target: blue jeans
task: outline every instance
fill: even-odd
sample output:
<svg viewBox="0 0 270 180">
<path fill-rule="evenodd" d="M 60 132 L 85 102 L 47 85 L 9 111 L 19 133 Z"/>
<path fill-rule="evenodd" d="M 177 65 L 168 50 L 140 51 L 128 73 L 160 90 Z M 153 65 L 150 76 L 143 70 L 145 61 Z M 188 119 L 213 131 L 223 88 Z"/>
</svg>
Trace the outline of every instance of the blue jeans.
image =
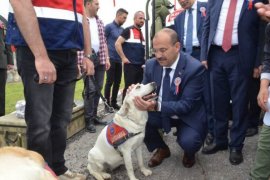
<svg viewBox="0 0 270 180">
<path fill-rule="evenodd" d="M 25 114 L 25 118 L 27 126 L 27 143 L 28 149 L 35 151 L 41 154 L 50 167 L 51 167 L 58 176 L 62 174 L 68 169 L 65 165 L 64 152 L 66 148 L 67 128 L 72 116 L 72 105 L 74 97 L 75 81 L 77 74 L 77 62 L 76 51 L 71 50 L 55 51 L 48 51 L 50 59 L 55 66 L 57 73 L 57 81 L 53 84 L 39 84 L 34 81 L 34 76 L 37 72 L 34 64 L 35 59 L 29 48 L 25 47 L 17 47 L 17 57 L 18 71 L 22 79 L 24 87 L 24 94 L 26 102 Z"/>
<path fill-rule="evenodd" d="M 97 65 L 99 66 L 95 67 L 95 72 L 94 79 L 96 82 L 98 87 L 96 87 L 94 82 L 93 81 L 90 77 L 91 76 L 86 76 L 86 78 L 84 80 L 85 85 L 84 90 L 83 96 L 84 102 L 84 107 L 85 119 L 87 123 L 94 117 L 97 116 L 97 110 L 100 97 L 100 95 L 98 91 L 99 90 L 101 91 L 103 85 L 105 72 L 105 65 Z"/>
</svg>

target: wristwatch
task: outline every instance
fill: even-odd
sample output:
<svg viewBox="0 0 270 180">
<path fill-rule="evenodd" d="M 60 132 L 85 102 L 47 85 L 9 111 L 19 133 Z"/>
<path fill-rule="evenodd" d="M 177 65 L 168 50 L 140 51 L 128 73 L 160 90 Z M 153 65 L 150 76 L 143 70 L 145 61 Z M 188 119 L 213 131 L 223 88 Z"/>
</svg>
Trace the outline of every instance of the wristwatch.
<svg viewBox="0 0 270 180">
<path fill-rule="evenodd" d="M 91 59 L 92 55 L 93 54 L 88 54 L 83 56 L 87 58 L 90 60 L 93 60 Z"/>
</svg>

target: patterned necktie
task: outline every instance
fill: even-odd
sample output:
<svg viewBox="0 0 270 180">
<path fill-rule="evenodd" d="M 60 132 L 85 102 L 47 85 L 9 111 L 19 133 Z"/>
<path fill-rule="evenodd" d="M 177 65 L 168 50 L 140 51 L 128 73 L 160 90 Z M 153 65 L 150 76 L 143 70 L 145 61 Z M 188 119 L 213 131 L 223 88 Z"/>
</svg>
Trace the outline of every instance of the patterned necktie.
<svg viewBox="0 0 270 180">
<path fill-rule="evenodd" d="M 192 52 L 193 43 L 192 45 L 193 35 L 193 19 L 192 8 L 188 9 L 188 15 L 189 13 L 187 25 L 186 35 L 186 39 L 185 52 L 189 54 L 193 53 Z"/>
<path fill-rule="evenodd" d="M 164 101 L 168 100 L 170 89 L 170 75 L 169 75 L 172 69 L 170 68 L 165 68 L 166 72 L 165 71 L 165 76 L 163 78 L 162 94 L 162 101 Z"/>
<path fill-rule="evenodd" d="M 234 18 L 236 10 L 237 0 L 231 0 L 230 3 L 226 20 L 225 24 L 224 35 L 223 34 L 222 48 L 225 52 L 229 51 L 232 45 L 232 32 L 233 30 Z"/>
</svg>

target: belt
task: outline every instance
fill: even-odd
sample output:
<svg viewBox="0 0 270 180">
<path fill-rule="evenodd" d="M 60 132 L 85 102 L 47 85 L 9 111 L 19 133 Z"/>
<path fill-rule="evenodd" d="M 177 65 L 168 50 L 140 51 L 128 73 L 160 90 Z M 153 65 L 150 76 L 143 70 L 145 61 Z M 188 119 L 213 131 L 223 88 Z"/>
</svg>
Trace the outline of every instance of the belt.
<svg viewBox="0 0 270 180">
<path fill-rule="evenodd" d="M 222 47 L 223 46 L 220 46 L 212 44 L 211 47 L 211 48 L 220 49 L 218 50 L 223 50 Z M 232 45 L 230 49 L 230 50 L 237 49 L 238 49 L 239 45 Z"/>
<path fill-rule="evenodd" d="M 193 46 L 192 48 L 193 52 L 195 50 L 200 50 L 201 49 L 200 46 Z M 183 48 L 184 53 L 186 50 L 186 48 Z"/>
</svg>

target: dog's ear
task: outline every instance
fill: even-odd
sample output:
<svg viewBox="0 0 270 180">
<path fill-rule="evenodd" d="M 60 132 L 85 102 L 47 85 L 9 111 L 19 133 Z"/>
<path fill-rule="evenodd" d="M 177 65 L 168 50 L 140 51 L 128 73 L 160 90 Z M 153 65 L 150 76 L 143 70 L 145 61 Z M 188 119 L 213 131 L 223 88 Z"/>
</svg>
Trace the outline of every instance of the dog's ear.
<svg viewBox="0 0 270 180">
<path fill-rule="evenodd" d="M 127 100 L 127 96 L 124 100 L 122 105 L 119 111 L 118 110 L 118 114 L 122 116 L 126 116 L 128 112 L 129 106 L 129 104 Z"/>
</svg>

